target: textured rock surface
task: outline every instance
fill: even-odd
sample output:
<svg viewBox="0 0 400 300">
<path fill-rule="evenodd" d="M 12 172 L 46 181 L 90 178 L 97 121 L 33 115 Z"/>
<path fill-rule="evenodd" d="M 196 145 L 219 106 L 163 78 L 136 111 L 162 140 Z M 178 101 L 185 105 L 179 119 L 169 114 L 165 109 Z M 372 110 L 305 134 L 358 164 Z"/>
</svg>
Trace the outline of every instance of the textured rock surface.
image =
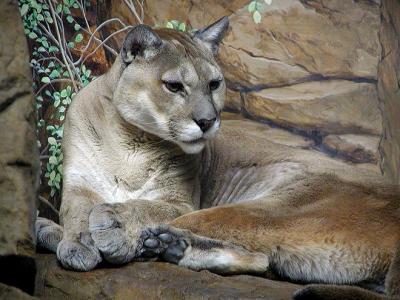
<svg viewBox="0 0 400 300">
<path fill-rule="evenodd" d="M 291 85 L 286 87 L 265 89 L 258 92 L 248 93 L 244 98 L 245 108 L 247 112 L 254 116 L 271 121 L 276 124 L 283 125 L 308 131 L 315 130 L 322 132 L 332 132 L 336 133 L 347 132 L 380 134 L 382 121 L 377 101 L 376 87 L 372 84 L 362 83 L 354 83 L 342 80 L 333 80 L 329 81 L 314 82 Z"/>
<path fill-rule="evenodd" d="M 400 2 L 395 0 L 382 0 L 382 23 L 380 35 L 382 46 L 382 60 L 379 66 L 379 72 L 378 91 L 384 118 L 384 129 L 383 140 L 381 144 L 381 152 L 383 152 L 382 167 L 384 171 L 396 184 L 400 184 L 400 12 Z"/>
<path fill-rule="evenodd" d="M 8 272 L 9 276 L 0 276 L 0 281 L 16 285 L 20 283 L 22 288 L 31 290 L 34 273 L 33 255 L 35 250 L 34 242 L 33 221 L 36 215 L 35 202 L 36 196 L 38 164 L 37 144 L 35 134 L 34 104 L 31 89 L 32 82 L 30 76 L 27 47 L 16 1 L 1 1 L 0 6 L 1 17 L 0 22 L 0 27 L 8 29 L 0 31 L 0 156 L 0 267 L 2 275 Z M 16 263 L 11 266 L 10 261 Z M 11 274 L 21 278 L 14 278 Z"/>
<path fill-rule="evenodd" d="M 16 288 L 0 283 L 0 298 L 6 300 L 37 300 L 40 298 L 34 297 L 33 297 L 27 294 Z"/>
<path fill-rule="evenodd" d="M 225 126 L 229 124 L 229 126 L 243 129 L 250 135 L 254 135 L 268 140 L 272 142 L 289 146 L 297 148 L 308 149 L 312 148 L 314 145 L 314 141 L 306 137 L 301 136 L 279 128 L 274 128 L 268 125 L 246 119 L 242 116 L 237 114 L 224 112 L 222 116 L 223 121 L 221 126 Z"/>
<path fill-rule="evenodd" d="M 312 80 L 315 75 L 328 77 L 376 79 L 380 52 L 380 48 L 378 36 L 380 19 L 379 6 L 371 1 L 342 1 L 338 0 L 328 1 L 319 0 L 315 1 L 309 1 L 279 0 L 273 1 L 271 6 L 264 5 L 261 11 L 262 18 L 260 24 L 255 25 L 245 7 L 236 11 L 231 17 L 231 31 L 225 40 L 221 55 L 227 78 L 236 84 L 243 86 L 251 86 L 263 84 L 274 85 L 285 85 L 295 82 Z"/>
<path fill-rule="evenodd" d="M 132 263 L 119 268 L 113 268 L 97 269 L 91 272 L 83 273 L 69 271 L 59 268 L 54 255 L 50 254 L 40 254 L 37 259 L 39 268 L 37 279 L 35 295 L 43 299 L 146 299 L 265 299 L 278 300 L 291 299 L 291 295 L 300 286 L 289 283 L 269 280 L 262 278 L 244 275 L 228 277 L 219 276 L 206 271 L 196 272 L 167 263 Z"/>
</svg>

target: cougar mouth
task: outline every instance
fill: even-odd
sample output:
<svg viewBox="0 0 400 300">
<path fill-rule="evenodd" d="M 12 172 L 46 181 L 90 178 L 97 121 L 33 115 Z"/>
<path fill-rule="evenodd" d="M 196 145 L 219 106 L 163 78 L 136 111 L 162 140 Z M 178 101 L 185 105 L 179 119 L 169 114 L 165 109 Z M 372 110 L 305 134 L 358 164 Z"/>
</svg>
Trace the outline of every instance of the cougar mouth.
<svg viewBox="0 0 400 300">
<path fill-rule="evenodd" d="M 200 138 L 192 140 L 186 141 L 181 141 L 182 143 L 189 144 L 195 144 L 197 143 L 207 141 L 202 137 L 200 137 Z"/>
</svg>

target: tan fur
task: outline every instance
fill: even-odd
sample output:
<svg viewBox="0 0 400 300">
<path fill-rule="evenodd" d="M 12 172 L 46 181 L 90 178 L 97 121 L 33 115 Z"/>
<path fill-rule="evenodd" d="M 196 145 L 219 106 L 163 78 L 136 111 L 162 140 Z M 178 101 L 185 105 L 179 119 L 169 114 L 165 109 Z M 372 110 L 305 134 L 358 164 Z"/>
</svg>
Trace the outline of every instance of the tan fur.
<svg viewBox="0 0 400 300">
<path fill-rule="evenodd" d="M 197 133 L 192 117 L 198 102 L 208 98 L 204 105 L 212 103 L 219 118 L 225 94 L 225 83 L 214 93 L 207 92 L 207 83 L 222 74 L 210 51 L 210 45 L 175 31 L 155 31 L 164 42 L 163 49 L 155 48 L 125 67 L 119 56 L 110 71 L 90 84 L 77 95 L 68 112 L 63 143 L 64 157 L 64 181 L 61 214 L 64 235 L 56 253 L 64 267 L 80 270 L 91 270 L 103 259 L 113 263 L 123 263 L 133 260 L 160 258 L 197 270 L 206 269 L 221 273 L 263 273 L 271 270 L 288 279 L 296 281 L 342 284 L 357 284 L 364 282 L 382 284 L 400 239 L 400 198 L 397 190 L 387 186 L 384 178 L 363 166 L 349 166 L 318 153 L 293 148 L 269 142 L 261 136 L 245 132 L 237 122 L 225 122 L 218 136 L 214 138 L 218 124 L 212 134 L 204 133 L 202 142 L 193 146 L 183 144 L 180 139 Z M 163 76 L 177 77 L 188 85 L 189 93 L 184 96 L 168 92 L 162 84 Z M 165 222 L 170 226 L 156 226 Z"/>
</svg>

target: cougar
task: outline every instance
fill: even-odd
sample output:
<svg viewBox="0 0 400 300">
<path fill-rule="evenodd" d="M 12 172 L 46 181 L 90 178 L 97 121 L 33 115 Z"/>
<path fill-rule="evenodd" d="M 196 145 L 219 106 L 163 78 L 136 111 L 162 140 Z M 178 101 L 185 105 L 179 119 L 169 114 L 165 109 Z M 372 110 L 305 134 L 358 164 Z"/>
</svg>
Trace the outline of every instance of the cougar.
<svg viewBox="0 0 400 300">
<path fill-rule="evenodd" d="M 397 189 L 389 186 L 379 174 L 365 168 L 352 166 L 317 153 L 270 142 L 260 134 L 245 131 L 237 121 L 225 121 L 222 127 L 220 117 L 226 93 L 226 82 L 216 59 L 219 44 L 228 28 L 228 18 L 224 17 L 215 23 L 192 34 L 166 29 L 152 29 L 144 24 L 133 27 L 127 35 L 118 58 L 108 72 L 92 82 L 78 93 L 68 111 L 65 124 L 63 144 L 64 155 L 62 201 L 60 212 L 61 226 L 39 217 L 36 226 L 38 244 L 55 252 L 63 267 L 79 271 L 90 271 L 103 260 L 113 264 L 123 264 L 131 261 L 162 260 L 197 270 L 208 270 L 221 274 L 249 273 L 262 275 L 271 272 L 290 281 L 319 284 L 307 286 L 294 294 L 295 299 L 381 299 L 400 296 L 400 197 Z M 386 286 L 386 296 L 374 292 Z M 369 287 L 371 291 L 350 285 Z"/>
</svg>

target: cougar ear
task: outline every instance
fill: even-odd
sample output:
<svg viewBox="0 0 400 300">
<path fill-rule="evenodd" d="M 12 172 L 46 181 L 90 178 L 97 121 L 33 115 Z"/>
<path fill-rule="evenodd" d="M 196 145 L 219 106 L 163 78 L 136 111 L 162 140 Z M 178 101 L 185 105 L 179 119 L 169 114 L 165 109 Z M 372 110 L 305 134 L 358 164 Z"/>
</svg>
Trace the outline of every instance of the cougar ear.
<svg viewBox="0 0 400 300">
<path fill-rule="evenodd" d="M 122 59 L 125 64 L 129 64 L 135 59 L 139 57 L 147 59 L 155 55 L 163 43 L 161 39 L 149 26 L 143 25 L 138 25 L 131 29 L 128 33 L 124 41 L 121 52 Z"/>
<path fill-rule="evenodd" d="M 205 28 L 198 31 L 194 34 L 194 38 L 203 42 L 212 52 L 215 56 L 218 53 L 219 44 L 222 40 L 229 26 L 229 20 L 227 16 L 225 16 L 214 23 Z"/>
</svg>

